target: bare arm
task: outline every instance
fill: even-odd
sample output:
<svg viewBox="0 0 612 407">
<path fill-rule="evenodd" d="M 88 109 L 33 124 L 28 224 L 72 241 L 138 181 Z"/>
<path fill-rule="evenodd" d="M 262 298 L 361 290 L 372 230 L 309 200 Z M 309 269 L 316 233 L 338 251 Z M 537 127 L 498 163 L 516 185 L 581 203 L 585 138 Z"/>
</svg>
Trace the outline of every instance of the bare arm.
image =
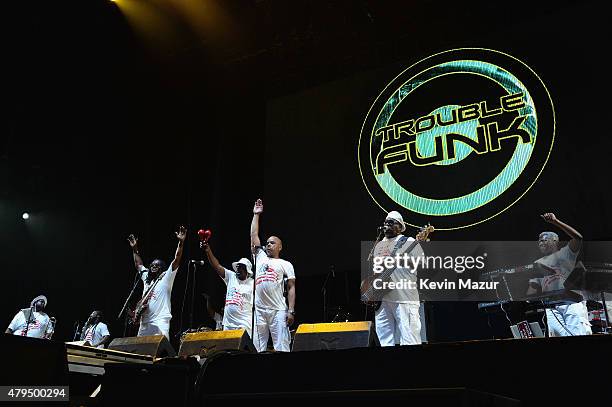
<svg viewBox="0 0 612 407">
<path fill-rule="evenodd" d="M 253 210 L 253 217 L 250 230 L 250 235 L 252 252 L 256 253 L 257 249 L 261 244 L 259 236 L 259 217 L 262 212 L 263 214 L 263 204 L 261 199 L 258 199 L 255 203 Z"/>
<path fill-rule="evenodd" d="M 187 230 L 184 226 L 180 226 L 178 231 L 175 233 L 178 240 L 177 248 L 175 253 L 175 257 L 171 265 L 173 271 L 177 270 L 180 264 L 183 252 L 184 244 L 187 234 Z"/>
<path fill-rule="evenodd" d="M 560 229 L 572 238 L 571 239 L 568 244 L 569 248 L 575 253 L 579 251 L 582 243 L 583 237 L 577 230 L 563 222 L 557 219 L 554 213 L 546 213 L 540 216 L 547 222 L 555 226 Z"/>
<path fill-rule="evenodd" d="M 97 347 L 101 345 L 103 345 L 106 347 L 110 341 L 110 335 L 104 335 L 101 340 L 96 344 L 92 344 L 93 347 Z"/>
<path fill-rule="evenodd" d="M 288 293 L 287 294 L 288 300 L 289 312 L 287 315 L 287 323 L 288 325 L 292 325 L 294 321 L 294 316 L 290 312 L 295 310 L 295 300 L 296 296 L 295 287 L 295 279 L 288 279 L 287 282 Z"/>
<path fill-rule="evenodd" d="M 222 266 L 214 255 L 208 243 L 206 242 L 200 242 L 200 245 L 203 249 L 207 257 L 209 262 L 213 268 L 222 279 L 225 279 L 225 268 Z"/>
<path fill-rule="evenodd" d="M 132 234 L 130 234 L 127 239 L 132 249 L 133 253 L 134 263 L 137 270 L 138 271 L 140 271 L 140 268 L 143 264 L 142 260 L 139 254 L 138 245 L 137 247 L 138 239 Z"/>
</svg>

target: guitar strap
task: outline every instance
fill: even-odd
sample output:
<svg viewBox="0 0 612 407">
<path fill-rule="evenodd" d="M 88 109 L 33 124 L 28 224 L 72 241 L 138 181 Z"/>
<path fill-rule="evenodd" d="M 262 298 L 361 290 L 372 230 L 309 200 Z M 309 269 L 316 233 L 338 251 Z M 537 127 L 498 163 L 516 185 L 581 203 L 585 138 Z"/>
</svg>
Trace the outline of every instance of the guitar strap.
<svg viewBox="0 0 612 407">
<path fill-rule="evenodd" d="M 33 321 L 31 320 L 36 320 L 34 317 L 32 308 L 27 308 L 29 309 L 22 309 L 22 312 L 27 325 Z"/>
<path fill-rule="evenodd" d="M 398 240 L 395 245 L 393 251 L 394 252 L 390 255 L 393 257 L 395 256 L 397 251 L 402 247 L 409 237 L 402 235 Z"/>
<path fill-rule="evenodd" d="M 397 252 L 404 244 L 407 241 L 408 237 L 403 235 L 398 239 L 398 240 L 395 245 L 391 254 L 390 253 L 390 257 L 395 257 Z M 389 277 L 397 268 L 396 266 L 389 274 Z M 410 250 L 409 254 L 413 250 Z"/>
<path fill-rule="evenodd" d="M 395 244 L 393 249 L 389 256 L 394 258 L 397 252 L 404 244 L 407 241 L 408 237 L 403 235 L 402 235 Z M 392 271 L 388 274 L 391 275 L 396 268 L 394 268 L 393 271 Z M 368 289 L 368 290 L 369 291 L 371 288 Z"/>
<path fill-rule="evenodd" d="M 165 274 L 167 272 L 165 271 L 160 274 L 146 292 L 141 299 L 141 302 L 144 302 L 145 299 L 151 295 L 156 285 L 161 279 Z"/>
</svg>

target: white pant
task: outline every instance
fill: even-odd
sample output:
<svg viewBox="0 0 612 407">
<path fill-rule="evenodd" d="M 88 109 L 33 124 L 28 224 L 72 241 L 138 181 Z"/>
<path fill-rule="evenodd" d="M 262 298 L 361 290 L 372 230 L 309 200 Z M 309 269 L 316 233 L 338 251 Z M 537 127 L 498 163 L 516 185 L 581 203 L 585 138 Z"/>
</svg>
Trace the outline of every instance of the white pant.
<svg viewBox="0 0 612 407">
<path fill-rule="evenodd" d="M 419 312 L 420 304 L 397 303 L 382 301 L 380 308 L 375 312 L 375 320 L 376 332 L 381 346 L 394 346 L 397 342 L 401 345 L 410 345 L 421 344 L 421 324 Z"/>
<path fill-rule="evenodd" d="M 287 315 L 287 310 L 282 310 L 264 309 L 256 308 L 255 323 L 255 329 L 253 333 L 253 342 L 258 352 L 266 351 L 269 337 L 271 335 L 274 348 L 277 351 L 290 352 L 290 335 L 289 328 L 286 321 Z"/>
<path fill-rule="evenodd" d="M 145 322 L 141 321 L 139 329 L 137 336 L 163 335 L 170 341 L 169 332 L 170 318 L 161 318 L 153 321 Z"/>
<path fill-rule="evenodd" d="M 573 303 L 573 304 L 557 306 L 551 309 L 546 309 L 546 314 L 549 336 L 565 336 L 588 335 L 592 334 L 591 326 L 588 320 L 588 313 L 586 305 L 584 302 Z"/>
</svg>

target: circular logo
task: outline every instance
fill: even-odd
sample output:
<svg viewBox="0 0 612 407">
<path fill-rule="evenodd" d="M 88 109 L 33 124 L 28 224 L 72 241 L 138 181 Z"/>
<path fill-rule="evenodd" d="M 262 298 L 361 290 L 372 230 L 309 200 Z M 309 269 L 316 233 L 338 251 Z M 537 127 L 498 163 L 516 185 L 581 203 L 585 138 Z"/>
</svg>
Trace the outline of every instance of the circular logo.
<svg viewBox="0 0 612 407">
<path fill-rule="evenodd" d="M 358 146 L 358 161 L 363 182 L 374 201 L 385 211 L 403 207 L 410 224 L 414 226 L 430 222 L 438 229 L 446 230 L 467 227 L 486 221 L 506 210 L 520 199 L 536 181 L 545 166 L 553 146 L 555 126 L 554 106 L 547 89 L 536 73 L 520 60 L 502 52 L 485 49 L 458 49 L 444 52 L 425 58 L 403 71 L 386 86 L 371 106 L 363 123 Z"/>
</svg>

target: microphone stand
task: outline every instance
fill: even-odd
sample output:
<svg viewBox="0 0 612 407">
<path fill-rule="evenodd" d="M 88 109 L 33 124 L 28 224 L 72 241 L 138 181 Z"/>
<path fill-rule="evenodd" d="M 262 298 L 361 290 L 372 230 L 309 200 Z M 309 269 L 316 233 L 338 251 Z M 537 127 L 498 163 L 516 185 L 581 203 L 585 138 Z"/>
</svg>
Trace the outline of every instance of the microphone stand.
<svg viewBox="0 0 612 407">
<path fill-rule="evenodd" d="M 263 250 L 261 246 L 257 246 L 255 252 L 256 253 L 252 253 L 253 263 L 253 271 L 254 269 L 253 277 L 254 283 L 253 281 L 252 300 L 252 306 L 251 329 L 251 340 L 254 341 L 255 332 L 257 329 L 257 343 L 259 346 L 259 332 L 256 323 L 256 307 L 255 302 L 256 298 L 257 266 L 257 260 L 256 262 L 258 250 Z M 267 342 L 266 347 L 263 352 L 267 351 Z M 259 351 L 256 346 L 256 351 L 259 352 Z M 248 279 L 248 272 L 247 277 Z"/>
<path fill-rule="evenodd" d="M 197 262 L 193 262 L 193 277 L 192 292 L 192 296 L 190 314 L 190 320 L 189 329 L 193 329 L 193 324 L 194 308 L 195 290 L 196 282 L 196 278 Z"/>
<path fill-rule="evenodd" d="M 603 308 L 603 318 L 600 319 L 604 320 L 604 322 L 602 332 L 604 334 L 609 334 L 608 330 L 609 324 L 610 319 L 609 321 L 610 316 L 608 313 L 606 303 L 605 292 L 601 291 L 600 295 L 601 297 Z"/>
<path fill-rule="evenodd" d="M 121 319 L 127 308 L 128 303 L 135 291 L 138 284 L 139 280 L 140 271 L 137 271 L 132 288 L 117 318 L 119 320 Z M 124 320 L 124 328 L 123 337 L 125 337 L 127 332 L 128 319 L 126 313 Z"/>
<path fill-rule="evenodd" d="M 383 228 L 379 228 L 378 231 L 376 239 L 368 256 L 367 261 L 369 262 L 371 259 L 373 255 L 373 253 L 377 243 L 381 240 L 385 230 L 384 226 Z"/>
<path fill-rule="evenodd" d="M 377 230 L 377 236 L 375 241 L 371 249 L 366 261 L 367 262 L 369 263 L 373 255 L 376 245 L 381 241 L 383 236 L 384 236 L 385 227 L 383 226 L 384 227 L 379 227 Z M 365 308 L 364 316 L 364 320 L 367 320 L 368 311 L 368 307 L 366 303 Z"/>
<path fill-rule="evenodd" d="M 31 306 L 30 308 L 30 312 L 27 319 L 26 320 L 26 326 L 23 337 L 24 336 L 27 337 L 27 334 L 29 330 L 29 325 L 32 319 L 35 308 L 35 306 Z"/>
<path fill-rule="evenodd" d="M 79 321 L 76 321 L 76 326 L 75 331 L 73 337 L 73 341 L 81 340 L 80 339 L 80 337 L 81 333 L 79 332 L 80 326 L 80 325 Z"/>
<path fill-rule="evenodd" d="M 326 300 L 327 294 L 326 286 L 328 282 L 330 275 L 333 275 L 335 278 L 334 265 L 330 265 L 330 267 L 323 284 L 321 291 L 323 299 L 323 322 L 326 322 L 327 318 Z"/>
</svg>

